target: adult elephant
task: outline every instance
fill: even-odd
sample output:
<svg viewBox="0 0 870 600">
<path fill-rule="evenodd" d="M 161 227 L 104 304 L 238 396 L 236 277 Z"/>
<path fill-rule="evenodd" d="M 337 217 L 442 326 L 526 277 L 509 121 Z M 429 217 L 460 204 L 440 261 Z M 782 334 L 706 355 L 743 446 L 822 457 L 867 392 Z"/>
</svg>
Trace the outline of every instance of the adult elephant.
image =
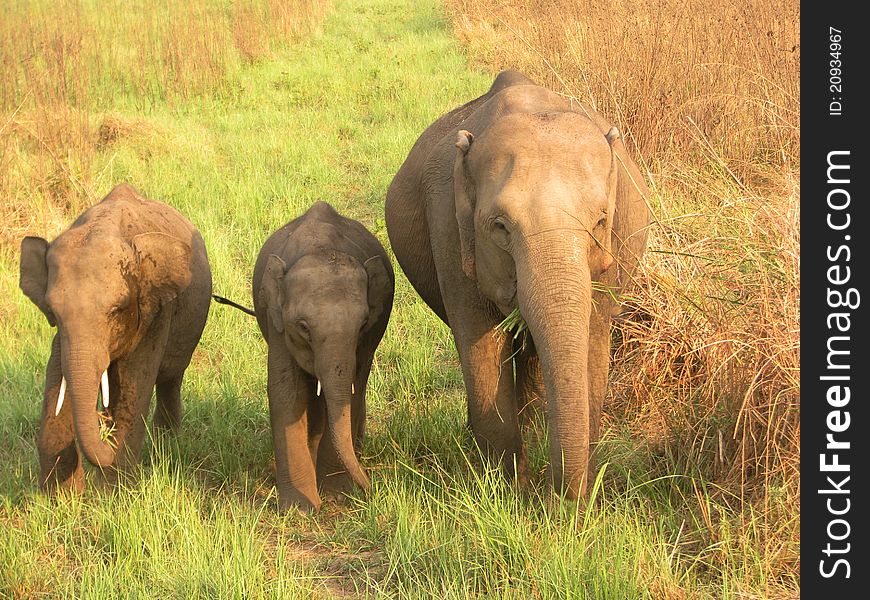
<svg viewBox="0 0 870 600">
<path fill-rule="evenodd" d="M 49 491 L 58 487 L 80 489 L 85 485 L 79 448 L 90 463 L 103 469 L 110 482 L 138 462 L 152 393 L 156 385 L 157 407 L 154 420 L 157 429 L 173 429 L 179 424 L 181 413 L 180 390 L 184 374 L 205 325 L 210 303 L 212 279 L 203 238 L 190 221 L 170 206 L 142 197 L 132 186 L 117 185 L 102 201 L 90 208 L 50 244 L 41 237 L 25 237 L 21 244 L 20 288 L 38 306 L 52 326 L 57 326 L 46 370 L 44 397 L 38 445 L 42 487 Z M 101 434 L 101 419 L 114 422 L 114 435 Z"/>
<path fill-rule="evenodd" d="M 460 357 L 467 394 L 469 421 L 477 442 L 491 460 L 500 461 L 508 474 L 526 478 L 527 466 L 518 413 L 536 397 L 546 398 L 550 441 L 550 471 L 554 487 L 571 499 L 585 496 L 591 461 L 591 449 L 598 440 L 601 408 L 606 389 L 609 361 L 611 314 L 619 309 L 614 296 L 631 281 L 632 272 L 645 248 L 650 215 L 645 198 L 648 193 L 640 173 L 621 142 L 618 130 L 592 109 L 543 88 L 519 72 L 500 72 L 488 93 L 446 114 L 425 130 L 392 181 L 386 197 L 386 224 L 393 250 L 409 280 L 428 305 L 451 328 Z M 525 349 L 517 348 L 513 336 L 498 329 L 499 322 L 518 307 L 534 343 Z M 517 376 L 510 373 L 512 358 Z"/>
</svg>

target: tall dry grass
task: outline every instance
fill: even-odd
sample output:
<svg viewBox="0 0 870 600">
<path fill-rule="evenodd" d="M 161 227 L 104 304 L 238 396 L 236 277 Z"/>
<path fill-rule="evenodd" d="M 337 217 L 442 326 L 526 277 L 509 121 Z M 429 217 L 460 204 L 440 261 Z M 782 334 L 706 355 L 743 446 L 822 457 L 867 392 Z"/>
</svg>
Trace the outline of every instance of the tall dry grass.
<svg viewBox="0 0 870 600">
<path fill-rule="evenodd" d="M 744 0 L 740 2 L 680 2 L 676 0 L 590 1 L 450 0 L 452 22 L 472 61 L 491 71 L 516 67 L 553 90 L 581 99 L 618 123 L 630 149 L 646 170 L 654 216 L 648 253 L 630 302 L 637 311 L 618 325 L 609 410 L 613 425 L 628 423 L 633 433 L 715 486 L 720 500 L 749 514 L 739 526 L 760 528 L 765 558 L 776 572 L 798 572 L 799 402 L 799 252 L 800 52 L 798 3 L 785 0 Z M 715 532 L 717 516 L 698 501 L 697 516 Z"/>
<path fill-rule="evenodd" d="M 143 134 L 143 122 L 123 118 L 122 113 L 148 113 L 157 106 L 174 105 L 200 96 L 232 101 L 240 84 L 238 76 L 245 64 L 269 58 L 311 30 L 323 18 L 329 4 L 328 0 L 252 0 L 231 3 L 209 0 L 134 2 L 107 0 L 96 6 L 85 0 L 25 0 L 0 4 L 0 199 L 0 219 L 6 225 L 0 236 L 0 247 L 16 242 L 33 218 L 31 197 L 40 197 L 49 216 L 75 215 L 97 199 L 96 189 L 101 187 L 93 168 L 95 155 L 118 137 L 132 132 Z"/>
<path fill-rule="evenodd" d="M 669 0 L 612 1 L 566 0 L 521 2 L 514 0 L 451 0 L 456 30 L 467 46 L 472 60 L 492 68 L 521 67 L 542 84 L 582 99 L 620 123 L 642 157 L 654 161 L 704 163 L 721 158 L 736 175 L 754 174 L 758 166 L 796 161 L 799 151 L 799 4 L 789 0 L 748 0 L 710 3 Z"/>
<path fill-rule="evenodd" d="M 323 0 L 254 0 L 226 3 L 213 0 L 130 2 L 111 0 L 101 2 L 97 11 L 85 0 L 27 0 L 0 5 L 0 63 L 4 67 L 0 76 L 0 109 L 9 110 L 23 104 L 37 106 L 65 104 L 80 108 L 100 106 L 124 96 L 137 108 L 147 108 L 160 100 L 190 97 L 204 92 L 232 94 L 233 78 L 239 64 L 267 58 L 305 33 L 322 17 L 328 3 Z"/>
</svg>

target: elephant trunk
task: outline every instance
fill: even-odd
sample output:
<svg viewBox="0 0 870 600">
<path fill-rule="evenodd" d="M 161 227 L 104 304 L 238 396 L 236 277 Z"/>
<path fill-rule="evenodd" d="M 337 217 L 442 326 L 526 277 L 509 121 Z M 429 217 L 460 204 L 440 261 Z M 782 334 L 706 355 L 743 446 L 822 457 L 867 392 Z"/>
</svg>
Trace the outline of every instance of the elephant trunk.
<svg viewBox="0 0 870 600">
<path fill-rule="evenodd" d="M 356 456 L 353 442 L 351 413 L 355 368 L 355 358 L 352 354 L 340 361 L 323 361 L 317 365 L 317 372 L 322 382 L 326 400 L 328 432 L 340 462 L 354 482 L 365 491 L 369 490 L 370 482 Z"/>
<path fill-rule="evenodd" d="M 97 411 L 97 399 L 101 384 L 101 376 L 108 369 L 109 361 L 108 353 L 97 344 L 87 344 L 80 341 L 73 342 L 66 335 L 62 342 L 62 369 L 66 384 L 66 401 L 70 403 L 77 440 L 81 449 L 87 460 L 96 466 L 103 468 L 111 466 L 115 459 L 115 449 L 101 439 L 99 419 Z"/>
<path fill-rule="evenodd" d="M 548 398 L 548 415 L 551 475 L 555 488 L 571 499 L 585 496 L 590 450 L 590 419 L 588 365 L 589 326 L 591 311 L 591 280 L 588 262 L 588 233 L 563 230 L 548 234 L 528 237 L 515 257 L 517 268 L 517 302 L 537 349 Z"/>
</svg>

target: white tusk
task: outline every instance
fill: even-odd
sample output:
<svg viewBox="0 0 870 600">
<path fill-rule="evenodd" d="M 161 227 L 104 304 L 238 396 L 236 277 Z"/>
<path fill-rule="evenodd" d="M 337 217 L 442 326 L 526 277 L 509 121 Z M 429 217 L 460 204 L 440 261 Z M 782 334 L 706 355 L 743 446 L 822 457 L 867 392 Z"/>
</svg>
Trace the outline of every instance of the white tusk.
<svg viewBox="0 0 870 600">
<path fill-rule="evenodd" d="M 57 402 L 55 413 L 55 416 L 58 416 L 63 404 L 65 396 L 66 388 L 66 382 L 65 377 L 62 377 Z"/>
<path fill-rule="evenodd" d="M 109 388 L 108 373 L 106 369 L 102 374 L 101 381 L 102 403 L 105 408 L 108 408 L 109 404 Z"/>
<path fill-rule="evenodd" d="M 318 397 L 320 396 L 321 392 L 321 384 L 320 380 L 318 380 L 317 385 L 317 391 L 316 393 Z"/>
<path fill-rule="evenodd" d="M 352 394 L 355 394 L 355 386 L 353 382 L 352 383 Z"/>
</svg>

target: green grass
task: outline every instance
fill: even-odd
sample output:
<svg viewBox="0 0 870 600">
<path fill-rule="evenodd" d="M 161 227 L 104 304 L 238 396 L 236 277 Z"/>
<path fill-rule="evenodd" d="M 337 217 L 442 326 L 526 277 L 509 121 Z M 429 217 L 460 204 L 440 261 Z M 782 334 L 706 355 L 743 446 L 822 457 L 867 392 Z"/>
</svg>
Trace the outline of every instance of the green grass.
<svg viewBox="0 0 870 600">
<path fill-rule="evenodd" d="M 396 299 L 389 328 L 376 357 L 369 388 L 369 423 L 362 458 L 374 481 L 371 493 L 339 505 L 328 501 L 315 517 L 277 514 L 266 392 L 266 348 L 253 319 L 229 307 L 215 304 L 184 384 L 185 415 L 181 433 L 164 444 L 146 443 L 139 482 L 110 493 L 90 488 L 84 495 L 48 498 L 37 492 L 36 438 L 43 372 L 53 331 L 17 287 L 17 239 L 27 233 L 54 237 L 76 215 L 76 205 L 58 205 L 47 184 L 28 190 L 23 185 L 36 150 L 26 144 L 0 154 L 0 164 L 10 164 L 14 211 L 25 225 L 0 235 L 0 385 L 0 597 L 165 598 L 321 598 L 365 596 L 379 598 L 565 598 L 764 597 L 797 584 L 770 580 L 752 545 L 766 534 L 760 530 L 743 548 L 729 537 L 732 523 L 754 519 L 714 500 L 707 482 L 680 463 L 681 458 L 651 451 L 614 429 L 601 445 L 606 468 L 589 510 L 556 501 L 545 482 L 545 436 L 530 440 L 533 467 L 541 476 L 533 488 L 518 492 L 498 474 L 484 469 L 465 425 L 464 389 L 450 332 L 419 299 L 397 267 Z M 382 212 L 385 189 L 419 133 L 440 114 L 486 90 L 493 75 L 470 70 L 447 21 L 433 1 L 339 0 L 312 34 L 256 60 L 238 62 L 212 87 L 180 95 L 151 94 L 147 107 L 138 106 L 127 87 L 114 98 L 97 72 L 84 80 L 105 93 L 86 107 L 85 123 L 93 132 L 112 119 L 121 133 L 96 148 L 80 177 L 100 197 L 121 180 L 180 209 L 201 229 L 209 251 L 216 293 L 250 305 L 250 277 L 256 255 L 267 235 L 320 199 L 362 222 L 389 248 Z"/>
</svg>

